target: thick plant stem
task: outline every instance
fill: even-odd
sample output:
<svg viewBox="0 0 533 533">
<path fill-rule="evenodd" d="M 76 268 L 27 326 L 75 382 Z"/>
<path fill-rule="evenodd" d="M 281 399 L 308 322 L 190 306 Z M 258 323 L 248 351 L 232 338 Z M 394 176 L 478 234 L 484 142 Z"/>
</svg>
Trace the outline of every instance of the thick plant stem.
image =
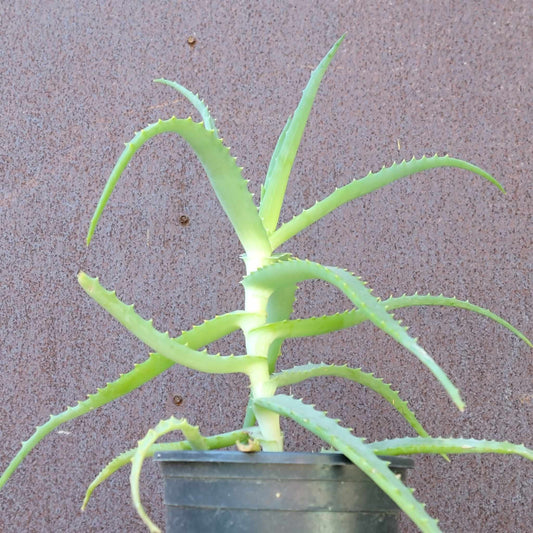
<svg viewBox="0 0 533 533">
<path fill-rule="evenodd" d="M 261 434 L 260 443 L 264 451 L 283 451 L 283 439 L 280 427 L 280 421 L 279 414 L 267 409 L 259 407 L 254 407 L 254 412 Z M 268 370 L 268 362 L 265 357 L 265 365 L 262 373 L 256 372 L 250 375 L 251 389 L 250 393 L 252 398 L 271 398 L 275 393 L 276 389 L 274 385 L 270 382 Z"/>
<path fill-rule="evenodd" d="M 250 392 L 251 398 L 257 398 L 272 397 L 276 391 L 276 387 L 270 380 L 268 357 L 268 352 L 272 339 L 267 335 L 255 334 L 251 333 L 254 329 L 265 324 L 267 320 L 267 305 L 273 290 L 267 288 L 245 287 L 245 311 L 252 313 L 257 317 L 255 321 L 251 321 L 244 331 L 246 346 L 246 353 L 264 358 L 264 365 L 257 365 L 248 375 L 250 379 Z M 283 451 L 283 441 L 278 414 L 266 409 L 258 407 L 253 411 L 262 436 L 260 440 L 262 447 L 265 451 Z M 243 256 L 247 275 L 252 272 L 276 261 L 276 259 L 269 256 Z M 246 420 L 250 420 L 250 413 L 247 412 Z"/>
</svg>

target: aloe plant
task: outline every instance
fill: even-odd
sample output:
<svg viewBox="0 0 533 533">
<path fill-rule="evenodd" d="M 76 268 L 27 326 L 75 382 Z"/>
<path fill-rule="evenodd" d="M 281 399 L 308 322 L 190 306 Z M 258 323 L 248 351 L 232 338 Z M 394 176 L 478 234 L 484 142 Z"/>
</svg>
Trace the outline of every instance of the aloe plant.
<svg viewBox="0 0 533 533">
<path fill-rule="evenodd" d="M 156 81 L 178 90 L 200 113 L 202 122 L 172 117 L 147 126 L 136 134 L 120 156 L 107 182 L 90 224 L 87 240 L 89 244 L 108 200 L 124 170 L 135 153 L 152 137 L 168 132 L 178 134 L 188 143 L 201 161 L 211 185 L 243 247 L 246 272 L 241 282 L 244 293 L 245 308 L 216 316 L 174 338 L 158 330 L 113 292 L 105 289 L 97 279 L 80 272 L 78 279 L 86 293 L 153 351 L 146 360 L 76 405 L 50 417 L 23 445 L 0 479 L 1 488 L 28 453 L 49 433 L 60 425 L 125 395 L 177 364 L 202 372 L 213 373 L 243 373 L 249 378 L 250 396 L 241 428 L 228 433 L 206 437 L 184 419 L 171 418 L 161 422 L 140 441 L 137 447 L 122 454 L 107 465 L 89 487 L 83 505 L 84 509 L 93 490 L 121 466 L 131 463 L 131 492 L 136 508 L 151 531 L 159 531 L 143 510 L 139 495 L 139 475 L 144 458 L 164 449 L 215 449 L 235 445 L 242 450 L 280 451 L 284 448 L 279 416 L 292 419 L 344 454 L 386 492 L 423 532 L 439 531 L 436 520 L 430 517 L 408 488 L 390 470 L 379 455 L 416 454 L 495 453 L 520 455 L 531 460 L 533 451 L 521 445 L 483 440 L 430 437 L 409 406 L 390 385 L 365 370 L 319 362 L 277 371 L 277 363 L 284 339 L 325 334 L 370 322 L 421 361 L 444 388 L 454 404 L 462 411 L 465 406 L 458 389 L 439 365 L 393 315 L 395 309 L 417 306 L 446 306 L 466 309 L 490 318 L 511 331 L 531 347 L 531 342 L 513 326 L 488 310 L 468 302 L 441 295 L 404 295 L 383 300 L 373 295 L 366 282 L 346 270 L 275 252 L 287 241 L 340 206 L 408 176 L 436 167 L 456 167 L 478 175 L 503 191 L 499 182 L 478 166 L 446 155 L 405 160 L 352 181 L 280 225 L 279 219 L 288 179 L 319 84 L 342 41 L 342 36 L 314 70 L 293 115 L 288 120 L 275 147 L 257 206 L 236 162 L 220 137 L 208 108 L 200 98 L 177 83 L 162 79 Z M 383 397 L 407 422 L 418 436 L 368 443 L 316 408 L 288 395 L 277 393 L 277 388 L 321 376 L 334 376 L 362 384 Z M 298 283 L 308 279 L 320 279 L 334 286 L 352 302 L 353 309 L 336 314 L 302 319 L 292 318 L 294 300 Z M 211 354 L 203 347 L 237 330 L 242 330 L 246 341 L 246 353 L 231 355 Z M 159 436 L 172 431 L 181 431 L 185 439 L 172 443 L 156 443 Z"/>
</svg>

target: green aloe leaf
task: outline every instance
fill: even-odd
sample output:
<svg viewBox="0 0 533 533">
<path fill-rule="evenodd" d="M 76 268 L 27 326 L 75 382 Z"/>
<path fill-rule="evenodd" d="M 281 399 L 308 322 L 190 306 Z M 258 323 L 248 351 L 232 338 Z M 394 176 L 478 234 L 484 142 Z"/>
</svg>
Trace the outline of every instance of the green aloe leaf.
<svg viewBox="0 0 533 533">
<path fill-rule="evenodd" d="M 287 320 L 293 312 L 293 306 L 295 299 L 295 294 L 297 289 L 297 285 L 289 285 L 278 288 L 269 299 L 267 307 L 267 322 L 272 322 L 277 323 Z M 271 341 L 267 355 L 269 366 L 269 373 L 275 372 L 276 363 L 278 358 L 281 353 L 281 346 L 284 339 L 279 337 Z M 251 331 L 257 331 L 257 328 Z"/>
<path fill-rule="evenodd" d="M 277 339 L 285 339 L 321 335 L 352 327 L 369 320 L 365 313 L 357 309 L 353 309 L 340 313 L 302 319 L 293 319 L 276 322 L 268 323 L 252 330 L 252 334 L 268 335 L 272 342 Z M 531 347 L 531 341 L 515 327 L 499 316 L 487 309 L 473 304 L 467 300 L 461 300 L 454 297 L 427 294 L 423 295 L 416 294 L 412 295 L 403 295 L 399 297 L 391 297 L 381 302 L 387 311 L 418 306 L 438 306 L 458 308 L 468 310 L 489 318 L 506 328 Z"/>
<path fill-rule="evenodd" d="M 0 488 L 6 483 L 18 466 L 31 451 L 38 445 L 41 440 L 62 424 L 79 417 L 128 394 L 161 374 L 176 363 L 160 354 L 153 352 L 145 362 L 135 365 L 132 370 L 122 375 L 114 381 L 106 384 L 103 388 L 98 389 L 96 393 L 89 394 L 86 399 L 58 414 L 50 416 L 49 420 L 37 428 L 31 437 L 22 443 L 22 447 L 9 464 L 0 478 Z M 242 327 L 249 317 L 243 310 L 216 317 L 192 328 L 173 340 L 176 344 L 187 344 L 190 348 L 198 349 Z"/>
<path fill-rule="evenodd" d="M 137 150 L 153 137 L 162 133 L 171 132 L 180 135 L 193 149 L 203 166 L 218 199 L 234 228 L 246 253 L 250 256 L 260 255 L 267 256 L 271 254 L 270 244 L 256 207 L 247 186 L 247 181 L 242 178 L 240 168 L 214 131 L 209 131 L 201 124 L 188 119 L 182 120 L 174 117 L 164 121 L 160 120 L 138 132 L 128 144 L 118 160 L 107 182 L 91 221 L 86 243 L 89 244 L 103 210 L 122 173 Z"/>
<path fill-rule="evenodd" d="M 312 73 L 309 82 L 304 90 L 299 104 L 293 115 L 287 122 L 280 136 L 274 151 L 267 173 L 261 196 L 261 204 L 259 210 L 260 216 L 268 233 L 272 233 L 276 229 L 289 177 L 313 103 L 321 81 L 328 67 L 344 37 L 343 35 L 334 45 Z"/>
<path fill-rule="evenodd" d="M 282 130 L 277 142 L 273 153 L 270 160 L 269 165 L 266 176 L 265 183 L 261 185 L 260 208 L 261 213 L 261 206 L 265 206 L 263 203 L 266 191 L 267 183 L 270 184 L 274 171 L 278 161 L 278 156 L 281 149 L 285 142 L 285 138 L 290 127 L 292 120 L 292 116 L 289 116 L 285 125 Z"/>
<path fill-rule="evenodd" d="M 427 437 L 429 435 L 417 419 L 413 411 L 410 410 L 406 401 L 402 400 L 398 392 L 393 390 L 390 384 L 385 383 L 382 378 L 377 378 L 371 373 L 362 371 L 360 368 L 351 368 L 345 365 L 341 366 L 323 363 L 317 364 L 308 363 L 310 364 L 296 366 L 279 372 L 273 375 L 271 379 L 277 388 L 290 385 L 295 384 L 314 377 L 334 376 L 350 380 L 360 384 L 372 390 L 381 396 L 395 408 L 405 419 L 408 423 L 420 436 Z"/>
<path fill-rule="evenodd" d="M 396 163 L 377 172 L 371 172 L 364 178 L 355 180 L 345 186 L 338 188 L 328 196 L 285 223 L 270 236 L 272 250 L 276 249 L 282 244 L 340 206 L 350 201 L 363 196 L 397 180 L 429 169 L 441 167 L 455 167 L 469 171 L 483 177 L 499 188 L 503 193 L 504 190 L 500 183 L 484 170 L 465 161 L 447 156 L 439 156 L 435 156 Z"/>
<path fill-rule="evenodd" d="M 286 395 L 277 395 L 273 397 L 256 399 L 254 404 L 262 408 L 271 410 L 283 416 L 290 418 L 316 435 L 345 455 L 359 468 L 373 480 L 408 516 L 424 533 L 436 533 L 440 531 L 437 525 L 437 521 L 430 517 L 422 504 L 415 499 L 410 489 L 404 485 L 402 481 L 396 477 L 383 460 L 379 459 L 369 445 L 365 444 L 364 440 L 353 435 L 350 430 L 339 425 L 337 421 L 330 418 L 313 407 Z"/>
<path fill-rule="evenodd" d="M 133 448 L 123 453 L 116 457 L 105 466 L 91 483 L 87 489 L 81 510 L 85 510 L 88 503 L 93 492 L 100 484 L 111 476 L 115 472 L 124 466 L 130 463 L 138 448 Z M 240 430 L 229 432 L 204 438 L 207 449 L 218 449 L 232 446 L 238 442 L 244 442 L 249 439 L 249 435 L 248 431 Z M 163 451 L 190 450 L 194 449 L 191 442 L 184 440 L 184 441 L 154 444 L 147 449 L 145 457 L 152 457 L 156 452 Z"/>
<path fill-rule="evenodd" d="M 154 82 L 167 85 L 173 88 L 189 100 L 189 101 L 201 115 L 204 126 L 207 130 L 213 130 L 218 138 L 219 136 L 218 132 L 215 126 L 215 121 L 212 117 L 207 106 L 202 99 L 199 98 L 198 94 L 195 94 L 176 82 L 161 78 L 159 79 L 155 79 Z"/>
<path fill-rule="evenodd" d="M 207 444 L 205 439 L 200 433 L 197 426 L 192 426 L 184 419 L 177 419 L 171 416 L 169 419 L 159 422 L 155 428 L 149 430 L 146 436 L 140 440 L 133 456 L 131 459 L 132 467 L 130 477 L 130 484 L 133 503 L 139 515 L 151 533 L 161 533 L 161 531 L 151 520 L 146 513 L 141 503 L 139 483 L 142 466 L 145 458 L 150 455 L 150 450 L 157 439 L 164 435 L 173 431 L 181 431 L 194 449 L 206 449 Z"/>
<path fill-rule="evenodd" d="M 511 454 L 518 455 L 533 461 L 533 450 L 521 445 L 506 442 L 461 438 L 455 438 L 407 437 L 403 438 L 391 439 L 370 443 L 369 446 L 376 454 L 385 455 L 436 454 L 461 454 L 482 453 Z"/>
<path fill-rule="evenodd" d="M 242 282 L 245 287 L 250 286 L 257 288 L 270 289 L 289 284 L 294 284 L 307 279 L 321 279 L 335 286 L 345 294 L 351 301 L 373 324 L 386 333 L 416 356 L 434 375 L 444 388 L 452 400 L 460 410 L 464 410 L 464 403 L 461 398 L 458 390 L 441 368 L 421 346 L 406 331 L 394 317 L 388 313 L 382 302 L 371 294 L 371 290 L 366 287 L 365 283 L 347 271 L 334 267 L 328 267 L 314 262 L 291 259 L 266 266 L 246 276 Z"/>
<path fill-rule="evenodd" d="M 132 333 L 151 348 L 166 357 L 179 364 L 201 372 L 214 373 L 247 373 L 258 364 L 262 365 L 263 359 L 259 357 L 245 355 L 241 356 L 225 356 L 208 354 L 207 351 L 199 351 L 173 341 L 168 332 L 163 333 L 154 328 L 151 320 L 146 320 L 136 313 L 132 305 L 126 305 L 118 299 L 114 291 L 109 291 L 102 287 L 97 278 L 91 278 L 81 271 L 78 277 L 79 283 L 87 293 L 92 298 Z"/>
</svg>

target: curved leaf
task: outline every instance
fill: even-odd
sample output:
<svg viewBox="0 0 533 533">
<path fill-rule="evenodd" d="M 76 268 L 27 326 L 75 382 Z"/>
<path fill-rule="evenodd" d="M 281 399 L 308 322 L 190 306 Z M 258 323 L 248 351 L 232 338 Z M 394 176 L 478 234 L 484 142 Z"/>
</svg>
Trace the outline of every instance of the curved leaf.
<svg viewBox="0 0 533 533">
<path fill-rule="evenodd" d="M 154 82 L 167 85 L 175 89 L 187 99 L 196 109 L 201 115 L 204 126 L 207 130 L 213 130 L 219 139 L 220 137 L 215 125 L 215 121 L 210 114 L 208 107 L 199 97 L 198 94 L 194 94 L 183 86 L 175 82 L 162 78 L 153 80 Z"/>
<path fill-rule="evenodd" d="M 459 454 L 482 453 L 509 454 L 518 455 L 533 461 L 533 450 L 521 445 L 514 444 L 507 442 L 460 438 L 426 438 L 420 437 L 411 438 L 407 437 L 380 441 L 375 442 L 368 445 L 376 454 L 387 455 L 434 454 Z"/>
<path fill-rule="evenodd" d="M 315 262 L 291 259 L 270 265 L 249 274 L 242 281 L 245 287 L 251 286 L 261 288 L 274 288 L 288 284 L 295 284 L 306 279 L 321 279 L 335 286 L 343 292 L 350 300 L 373 324 L 386 333 L 416 356 L 433 374 L 445 389 L 452 400 L 460 410 L 464 410 L 464 404 L 457 389 L 444 372 L 423 348 L 418 344 L 416 340 L 408 335 L 406 331 L 394 317 L 388 313 L 382 302 L 374 297 L 362 281 L 347 271 L 333 267 L 327 267 Z"/>
<path fill-rule="evenodd" d="M 142 520 L 152 533 L 161 533 L 161 530 L 150 520 L 143 507 L 140 498 L 140 493 L 139 484 L 141 471 L 144 460 L 150 453 L 150 449 L 158 438 L 170 432 L 180 430 L 185 436 L 194 449 L 206 449 L 205 438 L 199 434 L 198 427 L 190 425 L 186 419 L 177 419 L 171 416 L 169 419 L 159 422 L 155 428 L 149 430 L 145 437 L 140 441 L 131 460 L 132 466 L 130 477 L 130 481 L 131 493 L 134 506 Z M 196 442 L 196 446 L 192 445 Z"/>
<path fill-rule="evenodd" d="M 300 319 L 285 320 L 265 324 L 251 331 L 253 334 L 268 335 L 272 340 L 313 336 L 325 334 L 355 326 L 369 319 L 361 310 L 353 309 L 341 313 Z M 416 293 L 412 295 L 405 295 L 398 297 L 391 297 L 381 302 L 387 311 L 418 306 L 438 306 L 458 308 L 468 310 L 489 318 L 506 328 L 531 347 L 531 341 L 516 328 L 499 316 L 487 309 L 471 303 L 467 300 L 460 300 L 454 297 L 446 297 L 442 295 L 420 295 Z"/>
<path fill-rule="evenodd" d="M 225 356 L 208 354 L 207 351 L 199 351 L 173 341 L 168 333 L 163 333 L 154 328 L 151 320 L 145 320 L 134 311 L 133 305 L 126 305 L 118 299 L 114 291 L 109 291 L 102 287 L 97 278 L 91 278 L 81 271 L 78 276 L 79 283 L 87 293 L 91 297 L 140 340 L 165 357 L 181 365 L 198 371 L 210 373 L 243 373 L 248 374 L 255 366 L 264 364 L 264 358 L 246 355 L 238 356 Z"/>
<path fill-rule="evenodd" d="M 271 379 L 275 384 L 276 388 L 289 385 L 295 384 L 314 377 L 335 376 L 350 380 L 360 384 L 372 390 L 381 396 L 395 408 L 405 419 L 408 423 L 420 436 L 427 437 L 429 435 L 417 419 L 414 413 L 410 410 L 406 401 L 402 400 L 398 392 L 393 390 L 390 384 L 385 383 L 382 378 L 377 378 L 371 373 L 365 372 L 358 368 L 351 368 L 345 365 L 341 366 L 323 363 L 317 364 L 310 364 L 297 366 L 279 372 L 273 375 Z"/>
<path fill-rule="evenodd" d="M 486 317 L 494 321 L 507 329 L 532 348 L 533 346 L 532 342 L 521 332 L 511 324 L 490 310 L 471 303 L 467 300 L 461 300 L 454 297 L 446 297 L 442 295 L 430 295 L 432 294 L 420 295 L 416 293 L 413 295 L 405 295 L 398 297 L 391 297 L 383 302 L 384 306 L 389 310 L 418 306 L 439 306 L 459 308 L 471 311 Z"/>
<path fill-rule="evenodd" d="M 154 136 L 167 132 L 177 133 L 191 146 L 204 167 L 215 193 L 232 224 L 247 254 L 251 256 L 258 255 L 270 255 L 271 250 L 269 241 L 246 182 L 241 175 L 241 168 L 237 166 L 235 160 L 214 132 L 206 129 L 203 124 L 194 122 L 190 119 L 181 120 L 174 117 L 164 121 L 160 120 L 138 132 L 128 144 L 118 160 L 107 182 L 91 221 L 87 237 L 87 244 L 89 244 L 103 210 L 122 173 L 136 151 Z"/>
<path fill-rule="evenodd" d="M 135 365 L 131 371 L 121 375 L 117 380 L 107 383 L 105 387 L 98 389 L 96 393 L 89 394 L 86 399 L 56 415 L 52 415 L 48 421 L 42 425 L 37 427 L 33 435 L 26 441 L 22 442 L 22 446 L 5 470 L 0 478 L 0 488 L 6 483 L 18 466 L 40 441 L 60 425 L 83 415 L 128 394 L 156 377 L 176 363 L 160 354 L 154 352 L 143 362 Z M 174 343 L 185 344 L 192 348 L 198 349 L 238 329 L 247 318 L 247 313 L 241 311 L 219 316 L 194 327 L 173 340 Z"/>
<path fill-rule="evenodd" d="M 369 445 L 365 444 L 363 439 L 354 436 L 349 429 L 342 427 L 334 420 L 310 406 L 289 396 L 283 395 L 277 395 L 273 397 L 256 399 L 254 404 L 292 419 L 322 439 L 347 457 L 377 484 L 409 517 L 423 532 L 436 533 L 440 531 L 435 520 L 430 517 L 425 510 L 423 505 L 414 498 L 410 489 L 405 486 L 401 480 L 397 478 L 384 461 L 378 458 Z"/>
<path fill-rule="evenodd" d="M 81 511 L 85 510 L 93 491 L 104 481 L 123 466 L 130 463 L 137 449 L 133 448 L 123 453 L 116 457 L 105 466 L 91 483 L 87 489 L 82 506 Z M 245 441 L 249 439 L 249 435 L 248 431 L 240 430 L 229 432 L 204 438 L 207 449 L 217 449 L 229 447 L 241 441 Z M 189 441 L 185 440 L 184 441 L 154 444 L 147 449 L 145 457 L 152 457 L 156 452 L 163 451 L 188 450 L 194 449 Z"/>
<path fill-rule="evenodd" d="M 292 313 L 297 285 L 288 285 L 275 290 L 269 299 L 267 307 L 267 322 L 274 322 L 283 321 L 289 318 Z M 281 346 L 284 339 L 278 337 L 270 342 L 269 350 L 267 356 L 269 367 L 269 373 L 275 372 L 276 363 L 281 351 Z M 249 334 L 251 336 L 260 329 L 258 328 L 250 331 Z"/>
<path fill-rule="evenodd" d="M 322 218 L 341 205 L 379 189 L 401 178 L 429 169 L 441 167 L 455 167 L 470 171 L 483 177 L 498 187 L 501 191 L 505 192 L 502 186 L 489 174 L 480 168 L 465 161 L 447 156 L 435 156 L 429 158 L 425 157 L 395 163 L 377 172 L 371 172 L 364 178 L 355 180 L 344 186 L 336 189 L 333 193 L 285 223 L 269 237 L 273 250 L 318 220 Z"/>
</svg>

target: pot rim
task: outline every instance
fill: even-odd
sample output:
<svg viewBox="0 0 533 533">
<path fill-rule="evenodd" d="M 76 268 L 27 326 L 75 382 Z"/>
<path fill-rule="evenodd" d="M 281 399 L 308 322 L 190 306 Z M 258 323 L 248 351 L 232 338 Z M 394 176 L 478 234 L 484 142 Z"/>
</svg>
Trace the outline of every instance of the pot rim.
<svg viewBox="0 0 533 533">
<path fill-rule="evenodd" d="M 266 451 L 254 452 L 244 452 L 233 450 L 165 450 L 155 452 L 153 459 L 159 462 L 194 462 L 217 463 L 248 463 L 273 464 L 353 465 L 352 461 L 340 452 L 270 452 Z M 412 458 L 401 456 L 384 456 L 377 456 L 390 463 L 391 468 L 414 468 L 414 462 Z"/>
</svg>

